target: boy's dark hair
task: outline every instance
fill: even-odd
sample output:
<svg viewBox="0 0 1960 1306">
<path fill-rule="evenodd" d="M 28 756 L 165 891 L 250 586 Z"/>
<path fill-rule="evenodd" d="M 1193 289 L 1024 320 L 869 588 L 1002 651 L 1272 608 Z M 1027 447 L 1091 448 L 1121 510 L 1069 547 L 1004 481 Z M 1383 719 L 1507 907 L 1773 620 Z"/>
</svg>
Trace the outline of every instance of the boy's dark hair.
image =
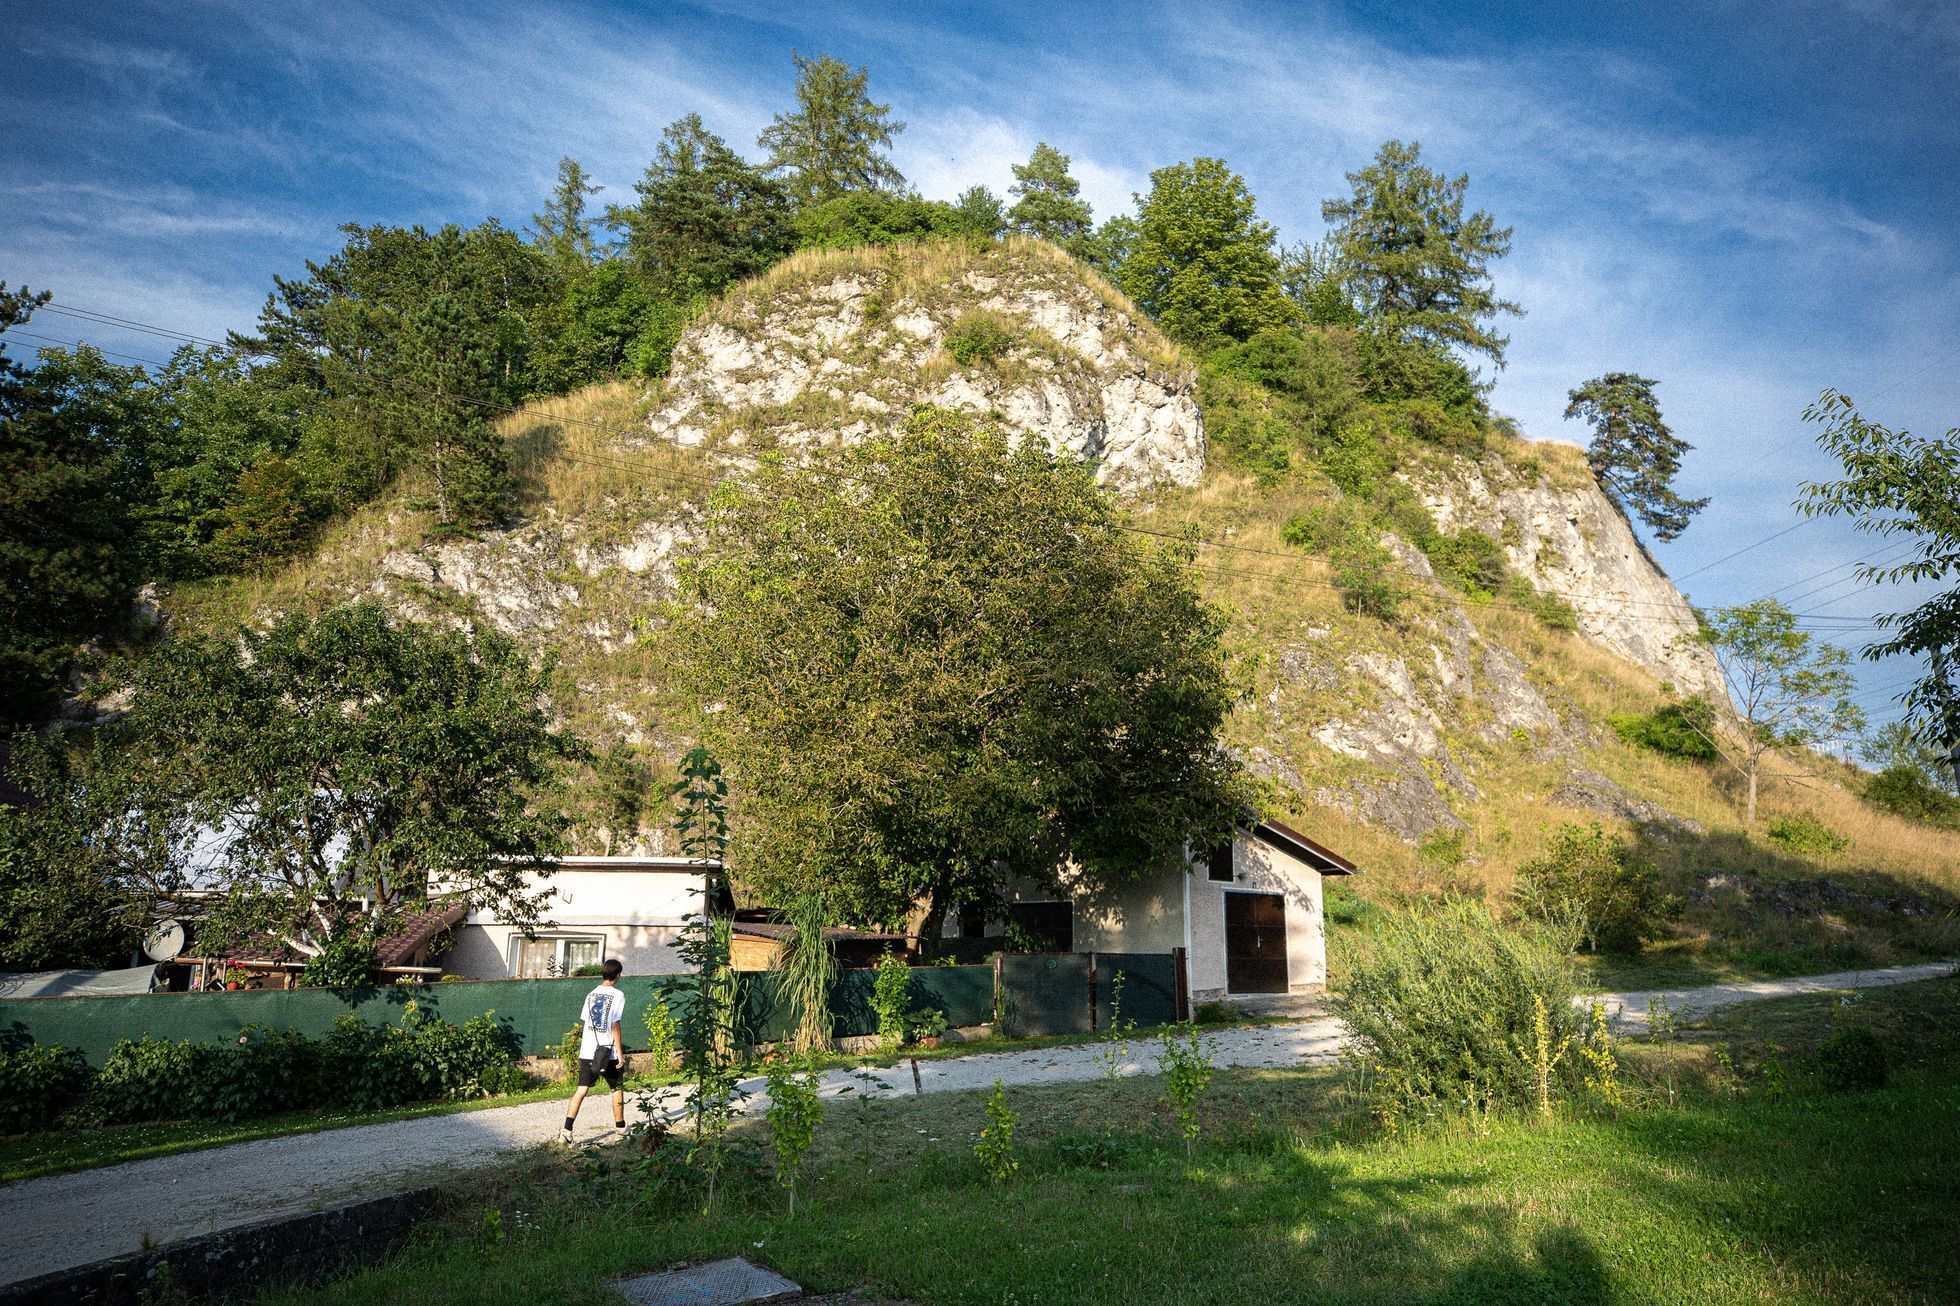
<svg viewBox="0 0 1960 1306">
<path fill-rule="evenodd" d="M 623 965 L 617 958 L 606 958 L 600 966 L 601 975 L 604 980 L 611 981 L 617 980 L 623 972 Z"/>
</svg>

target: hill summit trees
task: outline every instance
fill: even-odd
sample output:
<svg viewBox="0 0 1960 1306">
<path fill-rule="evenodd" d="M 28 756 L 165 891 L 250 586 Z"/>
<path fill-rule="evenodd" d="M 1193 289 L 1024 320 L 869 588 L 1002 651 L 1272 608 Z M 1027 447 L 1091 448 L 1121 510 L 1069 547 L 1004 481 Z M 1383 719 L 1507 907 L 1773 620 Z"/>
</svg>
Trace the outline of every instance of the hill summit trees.
<svg viewBox="0 0 1960 1306">
<path fill-rule="evenodd" d="M 1673 434 L 1662 418 L 1652 380 L 1627 372 L 1609 372 L 1571 391 L 1565 418 L 1584 418 L 1596 432 L 1587 450 L 1588 463 L 1599 485 L 1629 517 L 1638 516 L 1663 542 L 1677 538 L 1710 500 L 1682 498 L 1672 487 L 1682 455 L 1693 447 Z"/>
</svg>

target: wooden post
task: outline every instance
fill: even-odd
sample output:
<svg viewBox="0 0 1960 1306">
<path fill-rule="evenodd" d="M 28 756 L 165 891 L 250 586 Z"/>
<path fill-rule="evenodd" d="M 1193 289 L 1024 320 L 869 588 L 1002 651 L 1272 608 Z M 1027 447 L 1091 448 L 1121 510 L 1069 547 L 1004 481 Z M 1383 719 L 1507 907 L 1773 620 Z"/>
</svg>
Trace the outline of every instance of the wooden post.
<svg viewBox="0 0 1960 1306">
<path fill-rule="evenodd" d="M 1089 1031 L 1094 1034 L 1098 1029 L 1097 1009 L 1098 983 L 1099 977 L 1095 953 L 1089 955 L 1088 985 Z"/>
<path fill-rule="evenodd" d="M 1187 1022 L 1191 1020 L 1190 999 L 1187 964 L 1188 960 L 1186 948 L 1179 947 L 1172 949 L 1175 985 L 1175 1019 L 1180 1022 Z"/>
<path fill-rule="evenodd" d="M 993 961 L 993 980 L 994 1020 L 996 1035 L 1004 1038 L 1006 1034 L 1004 1026 L 1002 953 L 996 952 Z"/>
</svg>

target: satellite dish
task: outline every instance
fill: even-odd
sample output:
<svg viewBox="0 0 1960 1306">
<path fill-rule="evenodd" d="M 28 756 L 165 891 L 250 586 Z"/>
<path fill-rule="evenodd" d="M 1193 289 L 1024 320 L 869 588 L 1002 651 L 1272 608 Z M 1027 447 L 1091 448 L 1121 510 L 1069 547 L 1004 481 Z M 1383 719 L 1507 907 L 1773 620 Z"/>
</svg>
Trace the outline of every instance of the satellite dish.
<svg viewBox="0 0 1960 1306">
<path fill-rule="evenodd" d="M 145 955 L 155 962 L 167 962 L 177 957 L 183 950 L 186 940 L 186 933 L 183 925 L 175 919 L 166 919 L 157 923 L 144 938 L 142 946 Z"/>
</svg>

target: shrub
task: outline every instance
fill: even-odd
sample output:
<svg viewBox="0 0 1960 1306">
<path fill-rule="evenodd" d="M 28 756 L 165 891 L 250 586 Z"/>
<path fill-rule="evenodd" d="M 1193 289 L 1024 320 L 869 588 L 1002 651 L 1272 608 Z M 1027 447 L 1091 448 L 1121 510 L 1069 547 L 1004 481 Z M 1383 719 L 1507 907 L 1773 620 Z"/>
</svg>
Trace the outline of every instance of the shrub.
<svg viewBox="0 0 1960 1306">
<path fill-rule="evenodd" d="M 1194 1028 L 1188 1028 L 1182 1041 L 1175 1033 L 1168 1033 L 1163 1040 L 1160 1064 L 1167 1095 L 1178 1121 L 1179 1131 L 1185 1142 L 1188 1162 L 1200 1130 L 1197 1106 L 1214 1073 L 1213 1059 L 1214 1047 L 1208 1039 Z"/>
<path fill-rule="evenodd" d="M 1839 1031 L 1817 1048 L 1816 1056 L 1820 1077 L 1825 1086 L 1836 1091 L 1852 1091 L 1884 1087 L 1889 1075 L 1889 1060 L 1884 1043 L 1869 1029 L 1855 1028 Z"/>
<path fill-rule="evenodd" d="M 1002 356 L 1012 347 L 1015 337 L 1010 323 L 996 313 L 968 312 L 954 322 L 945 339 L 944 348 L 962 368 L 984 362 L 990 362 Z"/>
<path fill-rule="evenodd" d="M 1609 725 L 1627 743 L 1668 756 L 1697 761 L 1714 761 L 1718 753 L 1712 741 L 1715 721 L 1714 709 L 1701 696 L 1693 696 L 1679 703 L 1668 704 L 1649 714 L 1620 713 L 1608 716 Z"/>
<path fill-rule="evenodd" d="M 998 1079 L 985 1105 L 986 1124 L 978 1134 L 972 1151 L 987 1173 L 996 1183 L 1005 1182 L 1020 1165 L 1014 1151 L 1014 1138 L 1017 1116 L 1006 1104 L 1003 1084 Z"/>
<path fill-rule="evenodd" d="M 1506 928 L 1478 904 L 1455 900 L 1433 908 L 1383 915 L 1372 939 L 1349 956 L 1349 980 L 1332 1004 L 1355 1035 L 1343 1056 L 1359 1067 L 1370 1086 L 1376 1111 L 1390 1124 L 1446 1104 L 1535 1106 L 1540 1099 L 1534 1067 L 1518 1050 L 1545 1046 L 1548 1058 L 1582 1036 L 1582 1018 L 1572 1005 L 1571 930 L 1553 923 Z M 1551 1092 L 1578 1073 L 1576 1057 L 1547 1068 Z"/>
<path fill-rule="evenodd" d="M 111 1124 L 156 1120 L 190 1118 L 197 1114 L 190 1096 L 205 1079 L 217 1049 L 182 1041 L 174 1043 L 145 1036 L 135 1040 L 122 1040 L 111 1050 L 88 1093 L 88 1113 L 92 1118 Z"/>
<path fill-rule="evenodd" d="M 1897 764 L 1885 768 L 1865 783 L 1864 798 L 1874 806 L 1899 816 L 1929 824 L 1948 826 L 1960 825 L 1960 799 L 1944 792 L 1931 782 L 1919 767 L 1909 764 Z"/>
<path fill-rule="evenodd" d="M 1843 852 L 1849 845 L 1849 839 L 1832 829 L 1812 813 L 1805 811 L 1790 817 L 1773 818 L 1766 823 L 1765 834 L 1768 839 L 1789 851 L 1802 855 L 1825 855 Z"/>
<path fill-rule="evenodd" d="M 0 1052 L 0 1134 L 15 1134 L 41 1129 L 52 1123 L 69 1101 L 86 1091 L 90 1071 L 80 1053 L 57 1046 L 32 1044 L 15 1050 Z"/>
<path fill-rule="evenodd" d="M 876 968 L 871 1005 L 877 1017 L 879 1038 L 888 1050 L 903 1045 L 908 1031 L 910 968 L 890 950 L 881 955 Z"/>
<path fill-rule="evenodd" d="M 1351 501 L 1344 500 L 1296 514 L 1283 529 L 1283 538 L 1290 544 L 1324 553 L 1350 610 L 1386 621 L 1394 621 L 1408 595 L 1392 553 L 1381 542 L 1379 526 Z"/>
<path fill-rule="evenodd" d="M 1587 827 L 1565 824 L 1558 829 L 1545 855 L 1520 867 L 1519 903 L 1543 920 L 1572 919 L 1587 950 L 1632 954 L 1661 932 L 1661 924 L 1678 910 L 1678 903 L 1663 892 L 1659 870 L 1635 857 L 1630 845 L 1595 824 Z"/>
<path fill-rule="evenodd" d="M 378 961 L 373 940 L 365 934 L 350 934 L 331 940 L 319 953 L 308 959 L 299 974 L 298 982 L 301 987 L 346 988 L 370 985 Z"/>
<path fill-rule="evenodd" d="M 663 994 L 656 992 L 642 1014 L 648 1037 L 646 1048 L 648 1057 L 659 1073 L 665 1074 L 673 1068 L 677 1048 L 678 1023 Z"/>
</svg>

